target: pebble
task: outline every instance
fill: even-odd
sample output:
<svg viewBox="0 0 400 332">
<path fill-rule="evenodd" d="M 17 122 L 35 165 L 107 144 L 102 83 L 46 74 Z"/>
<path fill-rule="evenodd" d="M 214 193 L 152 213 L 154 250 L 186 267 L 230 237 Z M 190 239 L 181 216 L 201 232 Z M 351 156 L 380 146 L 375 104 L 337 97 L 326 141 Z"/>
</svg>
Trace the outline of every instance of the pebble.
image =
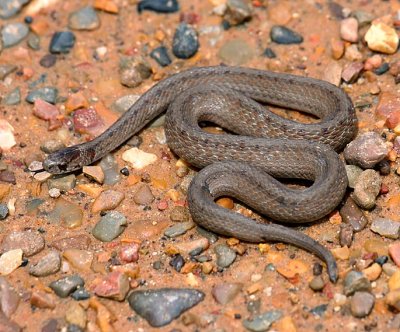
<svg viewBox="0 0 400 332">
<path fill-rule="evenodd" d="M 222 283 L 215 285 L 212 289 L 211 293 L 215 300 L 220 304 L 225 305 L 234 300 L 237 295 L 239 294 L 243 287 L 243 283 Z"/>
<path fill-rule="evenodd" d="M 2 182 L 11 183 L 15 185 L 16 183 L 16 178 L 14 173 L 10 171 L 4 170 L 5 171 L 0 171 L 0 182 Z"/>
<path fill-rule="evenodd" d="M 50 68 L 54 66 L 55 65 L 57 60 L 57 56 L 53 54 L 46 54 L 40 59 L 39 63 L 42 67 L 46 68 Z"/>
<path fill-rule="evenodd" d="M 134 94 L 129 94 L 131 95 L 126 95 L 122 97 L 121 97 L 115 101 L 113 103 L 110 107 L 113 111 L 121 113 L 125 113 L 132 105 L 136 103 L 136 102 L 140 97 L 140 95 Z M 140 140 L 140 136 L 134 136 L 126 143 L 130 146 L 137 147 L 139 147 L 141 142 L 138 144 L 130 144 L 131 139 Z"/>
<path fill-rule="evenodd" d="M 72 236 L 58 239 L 57 239 L 50 243 L 50 247 L 52 247 L 60 251 L 63 251 L 67 249 L 75 249 L 86 250 L 90 246 L 91 240 L 89 236 L 85 234 L 80 234 Z"/>
<path fill-rule="evenodd" d="M 346 172 L 348 180 L 348 187 L 354 189 L 356 183 L 359 176 L 363 171 L 361 168 L 355 165 L 345 165 Z"/>
<path fill-rule="evenodd" d="M 36 277 L 42 277 L 50 275 L 55 273 L 58 272 L 61 266 L 61 259 L 59 253 L 54 250 L 49 253 L 43 257 L 35 264 L 30 266 L 29 271 L 30 274 Z"/>
<path fill-rule="evenodd" d="M 195 289 L 176 288 L 164 288 L 158 289 L 136 291 L 132 292 L 128 298 L 129 305 L 136 313 L 145 319 L 153 327 L 161 327 L 169 324 L 173 320 L 179 317 L 184 312 L 193 307 L 203 300 L 205 296 L 204 293 Z"/>
<path fill-rule="evenodd" d="M 399 38 L 397 34 L 395 29 L 382 22 L 374 22 L 370 27 L 366 33 L 364 37 L 365 41 L 366 41 L 368 46 L 371 50 L 379 52 L 388 54 L 392 54 L 396 52 L 398 47 L 399 42 Z"/>
<path fill-rule="evenodd" d="M 388 250 L 390 256 L 394 262 L 399 268 L 400 266 L 400 242 L 396 242 L 389 245 Z"/>
<path fill-rule="evenodd" d="M 70 51 L 74 46 L 76 38 L 75 36 L 72 32 L 68 31 L 60 31 L 54 33 L 50 42 L 49 51 L 53 54 L 62 54 L 69 53 Z"/>
<path fill-rule="evenodd" d="M 243 325 L 247 330 L 255 332 L 260 332 L 269 330 L 269 329 L 274 322 L 278 320 L 282 317 L 282 312 L 279 310 L 271 310 L 256 316 L 255 317 L 251 319 L 247 319 L 243 320 Z"/>
<path fill-rule="evenodd" d="M 371 290 L 371 286 L 370 282 L 367 278 L 363 273 L 357 271 L 351 270 L 346 275 L 344 281 L 344 294 L 347 296 L 351 295 L 358 291 L 367 291 L 367 292 Z"/>
<path fill-rule="evenodd" d="M 56 306 L 56 302 L 54 296 L 54 295 L 41 291 L 34 290 L 31 295 L 30 300 L 30 304 L 35 307 L 37 308 L 46 309 L 54 309 Z"/>
<path fill-rule="evenodd" d="M 155 11 L 153 12 L 162 13 L 173 13 L 179 11 L 179 4 L 177 0 L 143 0 L 138 3 L 137 9 L 140 14 L 143 10 Z"/>
<path fill-rule="evenodd" d="M 29 29 L 27 25 L 22 23 L 12 23 L 4 25 L 1 31 L 1 36 L 4 49 L 15 45 L 19 43 L 25 38 L 26 38 L 29 32 Z"/>
<path fill-rule="evenodd" d="M 322 304 L 310 309 L 309 312 L 315 316 L 320 317 L 322 317 L 325 313 L 328 307 L 328 304 Z"/>
<path fill-rule="evenodd" d="M 60 190 L 66 192 L 75 188 L 76 182 L 76 176 L 72 174 L 55 178 L 52 178 L 47 181 L 48 189 L 50 189 L 55 188 Z"/>
<path fill-rule="evenodd" d="M 341 78 L 342 72 L 342 66 L 337 62 L 330 62 L 325 68 L 323 75 L 323 80 L 327 81 L 337 86 L 339 86 L 341 82 L 342 76 Z"/>
<path fill-rule="evenodd" d="M 231 26 L 239 25 L 240 24 L 251 19 L 252 15 L 251 10 L 249 6 L 247 1 L 243 0 L 228 0 L 226 3 L 226 8 L 224 18 Z"/>
<path fill-rule="evenodd" d="M 94 293 L 98 296 L 108 298 L 119 301 L 123 301 L 130 289 L 129 280 L 127 275 L 119 271 L 115 271 L 110 273 L 101 280 L 101 282 L 96 285 L 94 289 Z"/>
<path fill-rule="evenodd" d="M 325 283 L 323 279 L 319 274 L 318 276 L 316 276 L 309 282 L 309 286 L 312 290 L 316 291 L 320 291 L 324 288 L 325 284 Z"/>
<path fill-rule="evenodd" d="M 225 63 L 232 65 L 241 65 L 251 60 L 255 55 L 254 51 L 247 42 L 242 39 L 236 38 L 237 39 L 232 39 L 224 43 L 221 47 L 218 53 L 218 57 Z"/>
<path fill-rule="evenodd" d="M 22 330 L 22 328 L 14 322 L 9 319 L 0 311 L 0 326 L 3 332 L 21 332 Z"/>
<path fill-rule="evenodd" d="M 127 162 L 130 163 L 131 167 L 137 170 L 140 170 L 156 162 L 158 157 L 154 154 L 145 152 L 135 147 L 125 151 L 122 155 L 122 159 Z"/>
<path fill-rule="evenodd" d="M 121 262 L 128 263 L 132 263 L 138 261 L 139 257 L 139 253 L 140 245 L 137 243 L 133 242 L 120 248 L 118 255 L 119 259 L 120 257 Z"/>
<path fill-rule="evenodd" d="M 12 105 L 18 105 L 21 101 L 21 91 L 19 87 L 17 87 L 8 93 L 1 101 L 2 104 L 11 106 Z"/>
<path fill-rule="evenodd" d="M 341 77 L 346 83 L 352 83 L 356 82 L 364 68 L 364 64 L 361 62 L 352 62 L 345 67 L 342 72 Z M 351 59 L 349 60 L 353 61 L 356 59 Z"/>
<path fill-rule="evenodd" d="M 370 71 L 378 68 L 382 65 L 383 59 L 381 55 L 376 54 L 372 56 L 368 58 L 367 58 L 364 64 L 364 69 Z"/>
<path fill-rule="evenodd" d="M 41 251 L 44 248 L 45 242 L 43 238 L 38 231 L 27 230 L 25 231 L 14 231 L 5 236 L 0 246 L 0 254 L 14 249 L 22 249 L 24 256 L 29 257 L 34 255 Z"/>
<path fill-rule="evenodd" d="M 192 256 L 196 256 L 198 255 L 207 249 L 208 249 L 210 243 L 208 239 L 204 237 L 191 241 L 178 243 L 173 243 L 173 248 L 178 252 L 184 254 Z"/>
<path fill-rule="evenodd" d="M 364 242 L 364 248 L 367 252 L 371 253 L 375 253 L 379 256 L 388 255 L 388 249 L 387 244 L 383 241 L 379 239 L 369 239 Z"/>
<path fill-rule="evenodd" d="M 352 243 L 353 239 L 354 230 L 352 226 L 350 225 L 342 225 L 344 226 L 340 228 L 339 237 L 339 242 L 342 247 L 350 247 Z"/>
<path fill-rule="evenodd" d="M 154 200 L 154 196 L 151 191 L 150 187 L 146 184 L 142 183 L 144 184 L 141 184 L 132 197 L 133 200 L 136 204 L 141 205 L 150 205 Z"/>
<path fill-rule="evenodd" d="M 163 46 L 160 46 L 151 51 L 150 56 L 152 58 L 161 66 L 163 67 L 168 66 L 172 62 L 169 55 L 168 54 L 167 48 Z"/>
<path fill-rule="evenodd" d="M 75 300 L 78 301 L 86 300 L 90 298 L 90 294 L 86 289 L 82 288 L 79 288 L 73 292 L 70 296 Z"/>
<path fill-rule="evenodd" d="M 382 270 L 382 269 L 381 265 L 377 263 L 373 263 L 372 265 L 362 271 L 364 275 L 369 279 L 367 280 L 373 281 L 377 280 L 381 274 Z"/>
<path fill-rule="evenodd" d="M 218 240 L 218 236 L 216 234 L 204 229 L 205 228 L 197 227 L 196 229 L 199 235 L 203 236 L 204 237 L 208 240 L 210 244 L 213 244 L 217 242 Z"/>
<path fill-rule="evenodd" d="M 170 217 L 171 221 L 178 222 L 184 222 L 189 221 L 190 217 L 189 209 L 183 206 L 176 206 L 171 210 L 170 215 Z"/>
<path fill-rule="evenodd" d="M 73 114 L 73 123 L 75 131 L 81 134 L 86 134 L 92 136 L 97 136 L 105 130 L 105 125 L 103 119 L 100 117 L 95 108 L 91 107 L 89 108 L 83 108 L 76 110 Z"/>
<path fill-rule="evenodd" d="M 355 317 L 359 318 L 363 318 L 369 315 L 371 312 L 373 308 L 375 303 L 375 296 L 367 292 L 355 292 L 355 293 L 351 300 L 350 306 L 352 315 Z"/>
<path fill-rule="evenodd" d="M 197 34 L 193 27 L 183 22 L 178 25 L 174 34 L 172 45 L 172 50 L 174 55 L 178 58 L 182 59 L 186 59 L 190 58 L 195 55 L 199 47 L 198 35 Z"/>
<path fill-rule="evenodd" d="M 174 238 L 184 234 L 189 230 L 195 227 L 195 224 L 191 221 L 187 221 L 189 222 L 181 222 L 169 227 L 165 230 L 164 235 L 170 238 Z"/>
<path fill-rule="evenodd" d="M 127 225 L 127 221 L 125 216 L 120 213 L 116 211 L 111 211 L 101 218 L 99 222 L 95 226 L 92 231 L 92 235 L 97 239 L 103 242 L 109 242 L 113 240 L 121 234 L 125 229 Z"/>
<path fill-rule="evenodd" d="M 67 323 L 77 326 L 83 330 L 85 328 L 87 320 L 87 315 L 85 310 L 81 305 L 76 302 L 70 302 L 67 307 L 65 313 L 65 319 Z M 70 332 L 70 329 L 67 329 L 67 332 Z"/>
<path fill-rule="evenodd" d="M 92 206 L 92 211 L 93 213 L 97 213 L 103 211 L 112 210 L 119 206 L 125 197 L 124 193 L 113 190 L 108 190 L 101 192 L 99 196 L 97 197 Z"/>
<path fill-rule="evenodd" d="M 94 256 L 93 252 L 92 251 L 77 249 L 69 248 L 71 249 L 66 249 L 63 253 L 63 257 L 67 260 L 72 267 L 81 271 L 90 271 Z"/>
<path fill-rule="evenodd" d="M 369 169 L 364 171 L 359 177 L 355 186 L 353 195 L 352 196 L 353 200 L 355 201 L 357 205 L 364 209 L 371 209 L 375 206 L 376 202 L 376 198 L 380 192 L 382 181 L 379 173 L 371 169 Z"/>
<path fill-rule="evenodd" d="M 222 268 L 226 268 L 228 267 L 235 261 L 236 257 L 236 252 L 225 244 L 219 244 L 214 247 L 214 248 L 217 258 L 217 262 L 218 267 Z"/>
<path fill-rule="evenodd" d="M 271 40 L 279 44 L 298 44 L 303 42 L 303 38 L 301 35 L 294 31 L 284 26 L 276 25 L 274 25 L 271 30 L 270 34 Z"/>
<path fill-rule="evenodd" d="M 100 184 L 102 184 L 104 181 L 104 173 L 101 167 L 99 166 L 84 166 L 82 172 L 89 178 L 95 181 Z"/>
<path fill-rule="evenodd" d="M 341 21 L 340 26 L 340 35 L 343 40 L 353 43 L 356 43 L 358 40 L 358 23 L 357 19 L 353 17 L 349 17 Z"/>
<path fill-rule="evenodd" d="M 40 147 L 40 149 L 44 152 L 48 154 L 55 152 L 62 149 L 66 147 L 64 143 L 62 141 L 58 140 L 47 140 L 49 141 L 45 141 Z"/>
<path fill-rule="evenodd" d="M 40 44 L 41 40 L 39 36 L 37 34 L 33 33 L 29 33 L 28 35 L 27 44 L 30 48 L 34 50 L 38 50 L 41 48 Z"/>
<path fill-rule="evenodd" d="M 79 287 L 83 287 L 84 285 L 84 280 L 78 275 L 71 275 L 57 280 L 50 283 L 49 286 L 56 294 L 58 296 L 62 298 L 66 298 L 67 297 Z"/>
<path fill-rule="evenodd" d="M 135 57 L 125 57 L 120 60 L 119 69 L 120 67 L 120 80 L 121 84 L 130 88 L 133 88 L 138 86 L 151 76 L 152 72 L 150 65 L 141 57 L 137 56 Z"/>
<path fill-rule="evenodd" d="M 385 299 L 385 303 L 392 308 L 398 311 L 400 310 L 400 289 L 393 291 L 388 292 Z"/>
<path fill-rule="evenodd" d="M 273 59 L 277 57 L 274 51 L 270 48 L 265 48 L 263 52 L 263 56 L 264 56 L 270 59 Z"/>
<path fill-rule="evenodd" d="M 31 0 L 0 0 L 0 18 L 2 19 L 6 19 L 10 18 L 20 12 L 23 6 L 29 2 Z"/>
<path fill-rule="evenodd" d="M 14 132 L 14 128 L 9 124 L 9 122 L 3 119 L 0 119 L 0 149 L 6 151 L 7 151 L 17 144 L 13 133 Z"/>
<path fill-rule="evenodd" d="M 100 25 L 100 20 L 96 12 L 92 6 L 86 6 L 70 14 L 68 23 L 68 27 L 73 30 L 93 30 L 97 29 Z"/>
<path fill-rule="evenodd" d="M 0 203 L 0 220 L 5 220 L 9 213 L 9 210 L 6 204 L 2 203 Z"/>
<path fill-rule="evenodd" d="M 17 66 L 12 64 L 4 64 L 0 65 L 0 80 L 4 80 L 6 77 L 17 69 Z"/>
<path fill-rule="evenodd" d="M 357 20 L 359 24 L 360 27 L 362 27 L 371 23 L 371 22 L 374 18 L 375 17 L 371 14 L 365 11 L 361 10 L 357 10 L 352 12 L 352 16 L 354 16 Z"/>
<path fill-rule="evenodd" d="M 13 249 L 3 253 L 0 257 L 0 275 L 7 275 L 11 273 L 20 266 L 21 266 L 22 262 L 22 258 L 23 252 L 21 249 Z"/>
<path fill-rule="evenodd" d="M 51 104 L 55 104 L 57 99 L 58 93 L 58 89 L 54 87 L 42 87 L 44 88 L 40 88 L 30 91 L 25 99 L 27 102 L 33 104 L 38 99 L 40 99 Z"/>
<path fill-rule="evenodd" d="M 70 202 L 59 197 L 56 202 L 54 209 L 47 215 L 48 220 L 56 224 L 60 224 L 64 227 L 71 229 L 78 227 L 82 224 L 83 212 L 79 205 Z"/>
<path fill-rule="evenodd" d="M 396 222 L 386 218 L 378 218 L 374 220 L 373 221 L 371 225 L 371 230 L 376 233 L 380 234 L 381 236 L 393 239 L 398 239 L 399 237 L 400 226 L 400 222 Z"/>
<path fill-rule="evenodd" d="M 180 272 L 182 268 L 185 264 L 185 261 L 183 257 L 179 254 L 175 255 L 174 255 L 170 261 L 169 264 L 171 266 L 178 272 Z"/>
<path fill-rule="evenodd" d="M 353 228 L 355 232 L 358 232 L 365 228 L 368 222 L 368 220 L 361 209 L 357 206 L 353 199 L 349 196 L 346 200 L 344 205 L 343 206 L 339 211 L 340 215 L 341 216 L 344 223 L 350 224 Z"/>
<path fill-rule="evenodd" d="M 330 44 L 331 48 L 331 51 L 333 59 L 338 60 L 343 56 L 345 49 L 344 41 L 336 39 L 332 39 Z"/>
<path fill-rule="evenodd" d="M 0 304 L 1 312 L 8 318 L 10 318 L 13 313 L 17 310 L 20 301 L 20 297 L 18 294 L 14 289 L 4 277 L 0 277 Z"/>
</svg>

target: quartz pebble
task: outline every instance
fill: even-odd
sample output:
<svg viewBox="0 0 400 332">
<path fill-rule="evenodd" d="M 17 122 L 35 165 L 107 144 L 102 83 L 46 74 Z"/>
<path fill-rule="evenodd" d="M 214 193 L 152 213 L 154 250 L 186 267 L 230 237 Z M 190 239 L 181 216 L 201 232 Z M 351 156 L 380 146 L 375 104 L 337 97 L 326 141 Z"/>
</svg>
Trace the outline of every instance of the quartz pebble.
<svg viewBox="0 0 400 332">
<path fill-rule="evenodd" d="M 204 299 L 205 294 L 195 289 L 176 288 L 161 288 L 163 289 L 144 290 L 132 292 L 128 299 L 129 305 L 135 312 L 146 320 L 152 327 L 161 327 L 167 325 L 173 320 L 179 317 L 182 313 L 196 305 Z"/>
<path fill-rule="evenodd" d="M 22 264 L 22 259 L 23 251 L 20 249 L 13 249 L 3 253 L 0 257 L 0 275 L 7 275 L 11 273 L 16 269 Z"/>
<path fill-rule="evenodd" d="M 356 18 L 350 17 L 341 21 L 340 28 L 340 35 L 343 40 L 355 43 L 358 41 L 358 22 Z"/>
<path fill-rule="evenodd" d="M 193 27 L 185 23 L 180 23 L 177 28 L 174 35 L 173 39 L 172 48 L 173 54 L 178 58 L 182 59 L 186 59 L 190 58 L 195 55 L 199 47 L 198 35 L 197 34 Z"/>
<path fill-rule="evenodd" d="M 157 156 L 154 154 L 145 152 L 137 148 L 131 148 L 123 153 L 122 155 L 122 159 L 130 164 L 134 169 L 139 170 L 140 170 L 157 161 Z"/>
<path fill-rule="evenodd" d="M 122 262 L 126 263 L 130 263 L 138 261 L 139 257 L 139 253 L 140 245 L 137 243 L 133 242 L 120 248 L 118 256 Z"/>
<path fill-rule="evenodd" d="M 365 317 L 369 315 L 373 308 L 375 303 L 375 296 L 367 292 L 356 292 L 352 297 L 350 306 L 351 308 L 351 312 L 354 317 L 361 318 Z"/>
<path fill-rule="evenodd" d="M 377 22 L 372 24 L 366 33 L 364 38 L 368 46 L 371 50 L 388 54 L 392 54 L 396 52 L 399 42 L 399 38 L 397 34 L 395 29 L 382 22 Z"/>
<path fill-rule="evenodd" d="M 364 68 L 364 66 L 362 62 L 353 62 L 349 64 L 342 70 L 341 77 L 346 83 L 354 83 L 359 77 L 361 73 Z M 354 59 L 350 59 L 351 61 L 356 60 Z"/>
<path fill-rule="evenodd" d="M 352 196 L 353 200 L 363 209 L 371 209 L 375 206 L 376 200 L 381 188 L 382 181 L 380 177 L 378 172 L 373 170 L 369 169 L 364 171 L 359 177 L 355 186 L 353 195 Z"/>
<path fill-rule="evenodd" d="M 38 277 L 42 277 L 57 273 L 61 266 L 61 260 L 60 256 L 58 252 L 53 250 L 49 253 L 40 259 L 35 265 L 31 265 L 29 269 L 29 273 L 34 276 Z"/>
<path fill-rule="evenodd" d="M 121 234 L 125 229 L 127 225 L 127 221 L 125 216 L 120 213 L 116 211 L 111 211 L 101 218 L 99 222 L 95 226 L 92 231 L 92 235 L 97 239 L 103 242 L 109 242 L 113 240 Z"/>
<path fill-rule="evenodd" d="M 26 231 L 15 231 L 10 233 L 4 237 L 2 242 L 0 246 L 0 254 L 14 249 L 22 249 L 23 254 L 27 257 L 32 256 L 41 251 L 44 247 L 45 243 L 43 238 L 40 233 L 35 231 L 28 230 Z"/>
<path fill-rule="evenodd" d="M 71 249 L 66 249 L 63 253 L 63 257 L 67 260 L 72 267 L 78 270 L 83 271 L 90 271 L 94 255 L 92 251 L 77 249 L 69 248 Z"/>
<path fill-rule="evenodd" d="M 0 149 L 6 151 L 10 149 L 17 144 L 13 133 L 14 132 L 14 128 L 9 124 L 9 122 L 3 119 L 0 119 Z"/>
<path fill-rule="evenodd" d="M 220 304 L 225 305 L 232 301 L 239 294 L 243 287 L 243 284 L 239 283 L 221 283 L 223 284 L 218 284 L 213 287 L 212 290 L 212 295 L 216 301 Z"/>
<path fill-rule="evenodd" d="M 100 184 L 102 184 L 104 181 L 104 173 L 101 167 L 99 166 L 84 166 L 82 171 L 86 176 Z"/>
<path fill-rule="evenodd" d="M 380 234 L 382 236 L 393 239 L 398 239 L 399 237 L 400 226 L 400 222 L 393 221 L 389 219 L 383 218 L 378 218 L 374 220 L 373 221 L 371 225 L 371 230 L 376 233 Z"/>
<path fill-rule="evenodd" d="M 103 211 L 112 210 L 118 207 L 125 197 L 125 195 L 121 192 L 120 192 L 113 190 L 108 190 L 101 192 L 99 196 L 97 197 L 92 206 L 92 211 L 93 213 L 97 213 Z"/>
</svg>

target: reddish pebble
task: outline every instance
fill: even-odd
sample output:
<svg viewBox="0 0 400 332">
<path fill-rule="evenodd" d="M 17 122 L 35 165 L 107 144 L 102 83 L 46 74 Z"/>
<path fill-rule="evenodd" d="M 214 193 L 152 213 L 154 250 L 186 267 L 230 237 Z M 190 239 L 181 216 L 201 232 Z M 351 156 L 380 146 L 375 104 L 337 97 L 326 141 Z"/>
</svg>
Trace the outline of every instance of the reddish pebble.
<svg viewBox="0 0 400 332">
<path fill-rule="evenodd" d="M 104 123 L 97 113 L 95 109 L 91 108 L 86 109 L 80 109 L 74 112 L 73 119 L 75 130 L 81 133 L 88 134 L 96 136 L 102 132 L 104 127 Z"/>
<path fill-rule="evenodd" d="M 187 206 L 187 202 L 184 200 L 179 200 L 175 202 L 174 201 L 175 206 Z"/>
<path fill-rule="evenodd" d="M 197 14 L 193 12 L 184 12 L 180 14 L 180 21 L 189 24 L 195 24 L 199 22 L 200 20 L 200 16 Z"/>
<path fill-rule="evenodd" d="M 388 251 L 389 249 L 389 254 L 396 265 L 400 267 L 400 242 L 396 242 L 389 246 Z"/>
<path fill-rule="evenodd" d="M 327 283 L 327 285 L 326 283 L 323 289 L 323 294 L 325 294 L 325 296 L 329 299 L 333 299 L 334 297 L 334 290 L 332 288 L 331 284 Z"/>
<path fill-rule="evenodd" d="M 158 203 L 157 208 L 161 211 L 166 210 L 168 207 L 168 202 L 166 200 L 162 200 Z"/>
<path fill-rule="evenodd" d="M 33 114 L 39 118 L 47 121 L 56 119 L 59 115 L 59 111 L 57 107 L 41 99 L 36 99 L 34 103 L 34 105 Z"/>
<path fill-rule="evenodd" d="M 164 151 L 162 151 L 161 154 L 161 159 L 163 160 L 170 161 L 172 158 L 170 154 Z"/>
<path fill-rule="evenodd" d="M 368 70 L 370 71 L 374 69 L 379 68 L 382 64 L 383 60 L 381 56 L 377 54 L 374 55 L 366 60 L 364 64 L 364 70 Z"/>
<path fill-rule="evenodd" d="M 387 185 L 383 184 L 381 185 L 380 194 L 382 195 L 387 194 L 389 191 L 389 187 Z"/>
<path fill-rule="evenodd" d="M 123 273 L 118 271 L 114 271 L 107 275 L 100 283 L 95 286 L 94 291 L 96 295 L 103 297 L 110 298 L 119 301 L 123 301 L 130 288 L 129 282 L 129 278 Z"/>
<path fill-rule="evenodd" d="M 394 129 L 400 122 L 400 112 L 396 111 L 389 114 L 386 120 L 385 125 L 390 129 Z"/>
<path fill-rule="evenodd" d="M 119 257 L 123 262 L 128 263 L 136 262 L 139 258 L 138 252 L 140 247 L 140 245 L 134 242 L 130 244 L 122 247 L 119 252 Z"/>
</svg>

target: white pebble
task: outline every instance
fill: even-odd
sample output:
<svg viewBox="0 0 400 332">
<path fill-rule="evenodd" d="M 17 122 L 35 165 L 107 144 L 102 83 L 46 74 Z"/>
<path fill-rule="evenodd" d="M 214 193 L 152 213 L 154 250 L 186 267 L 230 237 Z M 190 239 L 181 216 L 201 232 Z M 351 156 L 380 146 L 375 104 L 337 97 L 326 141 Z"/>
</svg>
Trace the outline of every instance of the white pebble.
<svg viewBox="0 0 400 332">
<path fill-rule="evenodd" d="M 131 167 L 137 170 L 140 170 L 153 163 L 157 160 L 157 156 L 154 154 L 145 152 L 137 148 L 131 148 L 123 153 L 122 158 L 125 161 L 131 164 Z"/>
<path fill-rule="evenodd" d="M 58 198 L 61 194 L 60 190 L 57 188 L 53 188 L 48 191 L 50 192 L 48 192 L 50 197 L 54 198 Z"/>
<path fill-rule="evenodd" d="M 0 120 L 0 149 L 4 150 L 8 150 L 12 148 L 16 143 L 15 138 L 13 133 L 14 129 L 9 123 L 8 121 L 1 119 Z"/>
<path fill-rule="evenodd" d="M 22 264 L 22 257 L 23 253 L 22 249 L 16 249 L 5 252 L 0 258 L 0 275 L 7 275 L 11 273 L 16 269 Z"/>
</svg>

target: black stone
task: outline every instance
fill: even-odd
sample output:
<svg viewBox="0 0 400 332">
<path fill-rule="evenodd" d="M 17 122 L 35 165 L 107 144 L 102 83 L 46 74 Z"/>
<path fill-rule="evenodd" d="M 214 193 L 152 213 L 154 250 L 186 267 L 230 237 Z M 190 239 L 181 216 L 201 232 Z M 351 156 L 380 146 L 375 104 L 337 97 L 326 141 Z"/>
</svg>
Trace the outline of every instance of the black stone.
<svg viewBox="0 0 400 332">
<path fill-rule="evenodd" d="M 183 22 L 184 23 L 180 23 L 175 32 L 173 39 L 173 48 L 172 46 L 173 54 L 178 58 L 187 59 L 193 56 L 197 51 L 199 47 L 199 43 L 197 34 L 195 30 L 189 25 Z"/>
<path fill-rule="evenodd" d="M 78 275 L 71 275 L 60 279 L 56 281 L 51 282 L 49 286 L 58 296 L 62 298 L 66 298 L 67 297 L 79 287 L 83 287 L 84 285 L 84 280 Z"/>
<path fill-rule="evenodd" d="M 274 58 L 276 58 L 277 57 L 274 51 L 270 48 L 266 48 L 263 53 L 263 57 L 264 56 L 271 59 Z"/>
<path fill-rule="evenodd" d="M 6 219 L 7 216 L 9 212 L 9 210 L 6 204 L 2 203 L 0 203 L 0 220 L 2 220 Z"/>
<path fill-rule="evenodd" d="M 78 289 L 74 291 L 71 295 L 72 298 L 77 301 L 85 300 L 90 298 L 90 293 L 84 288 L 78 288 Z"/>
<path fill-rule="evenodd" d="M 285 26 L 276 25 L 272 27 L 270 34 L 271 40 L 279 44 L 286 44 L 284 45 L 293 44 L 298 44 L 303 42 L 303 38 L 301 35 L 294 31 L 285 27 Z"/>
<path fill-rule="evenodd" d="M 322 274 L 323 268 L 321 264 L 317 262 L 313 266 L 313 274 L 314 276 L 318 276 Z"/>
<path fill-rule="evenodd" d="M 383 63 L 380 67 L 374 70 L 374 73 L 377 75 L 381 75 L 387 72 L 389 69 L 390 68 L 388 63 Z"/>
<path fill-rule="evenodd" d="M 24 21 L 26 24 L 30 24 L 33 23 L 33 17 L 31 16 L 25 16 Z"/>
<path fill-rule="evenodd" d="M 121 174 L 125 176 L 129 176 L 130 173 L 128 168 L 126 167 L 125 167 L 121 169 L 120 172 Z"/>
<path fill-rule="evenodd" d="M 383 255 L 385 256 L 380 256 L 375 259 L 374 262 L 375 262 L 382 266 L 383 265 L 386 263 L 387 263 L 388 259 L 389 259 L 388 256 Z"/>
<path fill-rule="evenodd" d="M 178 272 L 180 272 L 182 268 L 185 264 L 185 261 L 183 257 L 179 254 L 177 254 L 170 260 L 169 264 Z"/>
<path fill-rule="evenodd" d="M 43 56 L 39 62 L 42 67 L 49 68 L 55 65 L 57 59 L 56 55 L 52 54 L 47 54 Z"/>
<path fill-rule="evenodd" d="M 69 52 L 73 47 L 75 43 L 76 38 L 74 34 L 72 32 L 68 31 L 63 31 L 59 32 L 54 33 L 50 43 L 49 49 L 50 53 L 56 54 L 63 53 L 69 53 Z"/>
<path fill-rule="evenodd" d="M 166 47 L 162 46 L 160 46 L 152 51 L 150 54 L 150 55 L 159 65 L 163 67 L 168 66 L 172 62 L 168 54 L 167 49 Z"/>
<path fill-rule="evenodd" d="M 391 170 L 390 166 L 390 162 L 387 160 L 382 160 L 376 165 L 376 169 L 380 172 L 380 174 L 384 176 L 389 175 Z"/>
<path fill-rule="evenodd" d="M 152 290 L 136 291 L 132 292 L 128 299 L 129 305 L 135 312 L 146 320 L 152 327 L 161 327 L 167 325 L 173 320 L 177 318 L 185 311 L 196 305 L 204 299 L 205 295 L 203 292 L 194 289 L 176 288 L 163 288 Z"/>
<path fill-rule="evenodd" d="M 179 4 L 177 0 L 143 0 L 138 3 L 137 9 L 140 14 L 143 10 L 144 10 L 155 11 L 153 12 L 164 13 L 173 13 L 179 11 Z"/>
</svg>

